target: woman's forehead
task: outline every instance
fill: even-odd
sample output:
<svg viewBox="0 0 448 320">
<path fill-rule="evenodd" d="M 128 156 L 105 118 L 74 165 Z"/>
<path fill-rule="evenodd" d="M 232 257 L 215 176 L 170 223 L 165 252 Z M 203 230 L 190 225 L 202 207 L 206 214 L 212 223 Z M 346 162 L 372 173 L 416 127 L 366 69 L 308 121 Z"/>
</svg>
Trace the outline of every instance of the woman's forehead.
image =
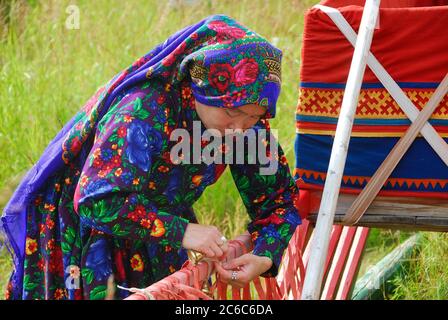
<svg viewBox="0 0 448 320">
<path fill-rule="evenodd" d="M 266 113 L 267 109 L 268 108 L 255 104 L 247 104 L 236 108 L 235 109 L 243 112 L 247 114 L 258 116 L 262 116 Z"/>
</svg>

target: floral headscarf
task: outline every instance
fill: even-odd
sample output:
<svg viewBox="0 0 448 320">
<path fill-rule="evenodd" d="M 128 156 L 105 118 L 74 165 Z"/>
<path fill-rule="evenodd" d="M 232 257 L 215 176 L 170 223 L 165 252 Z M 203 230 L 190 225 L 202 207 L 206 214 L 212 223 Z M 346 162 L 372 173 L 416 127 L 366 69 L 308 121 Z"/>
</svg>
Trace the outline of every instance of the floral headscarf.
<svg viewBox="0 0 448 320">
<path fill-rule="evenodd" d="M 157 66 L 150 68 L 147 75 L 166 72 L 175 61 L 179 61 L 179 67 L 174 66 L 174 74 L 177 80 L 181 80 L 188 72 L 191 76 L 193 93 L 198 102 L 211 106 L 232 108 L 251 103 L 267 107 L 268 111 L 266 117 L 274 117 L 276 102 L 280 91 L 281 77 L 281 51 L 273 46 L 260 36 L 237 23 L 237 22 L 225 16 L 214 16 L 206 20 L 205 24 L 190 35 L 172 54 L 168 56 Z"/>
<path fill-rule="evenodd" d="M 275 116 L 275 108 L 281 85 L 281 62 L 282 52 L 270 44 L 267 40 L 228 17 L 223 15 L 214 15 L 193 26 L 184 29 L 168 39 L 164 49 L 157 56 L 140 66 L 118 89 L 122 90 L 128 83 L 132 84 L 138 81 L 146 81 L 152 78 L 160 77 L 176 86 L 187 76 L 191 76 L 193 93 L 198 101 L 209 106 L 224 107 L 237 107 L 252 103 L 267 107 L 266 118 L 271 118 Z"/>
</svg>

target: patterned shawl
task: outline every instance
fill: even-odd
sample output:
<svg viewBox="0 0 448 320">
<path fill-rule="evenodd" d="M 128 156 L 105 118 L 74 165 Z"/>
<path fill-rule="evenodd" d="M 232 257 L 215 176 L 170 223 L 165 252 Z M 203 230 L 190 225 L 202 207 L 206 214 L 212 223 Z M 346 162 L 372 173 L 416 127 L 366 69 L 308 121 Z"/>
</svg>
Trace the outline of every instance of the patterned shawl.
<svg viewBox="0 0 448 320">
<path fill-rule="evenodd" d="M 96 92 L 73 118 L 69 121 L 49 144 L 38 161 L 27 173 L 6 206 L 1 221 L 1 226 L 7 236 L 7 242 L 13 254 L 17 278 L 22 276 L 26 234 L 25 225 L 30 202 L 50 177 L 71 164 L 83 148 L 83 144 L 96 132 L 98 123 L 106 113 L 114 101 L 119 101 L 136 83 L 147 82 L 149 86 L 152 81 L 163 81 L 170 89 L 172 102 L 182 106 L 181 82 L 190 81 L 194 96 L 200 102 L 206 105 L 217 107 L 233 108 L 252 103 L 268 108 L 265 118 L 274 118 L 277 98 L 280 92 L 281 74 L 281 51 L 273 46 L 264 38 L 225 15 L 213 15 L 202 20 L 177 32 L 124 70 L 116 75 L 105 85 L 99 88 Z"/>
</svg>

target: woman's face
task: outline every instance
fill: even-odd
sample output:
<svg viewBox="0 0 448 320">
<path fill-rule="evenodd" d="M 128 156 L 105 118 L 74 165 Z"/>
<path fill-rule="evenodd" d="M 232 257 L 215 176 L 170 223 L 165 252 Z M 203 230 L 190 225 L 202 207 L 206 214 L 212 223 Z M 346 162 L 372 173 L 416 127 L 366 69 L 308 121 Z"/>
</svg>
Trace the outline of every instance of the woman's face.
<svg viewBox="0 0 448 320">
<path fill-rule="evenodd" d="M 195 100 L 197 113 L 202 122 L 207 129 L 215 129 L 219 131 L 221 135 L 225 135 L 225 129 L 230 129 L 241 132 L 254 126 L 266 113 L 266 108 L 264 108 L 254 104 L 247 104 L 233 109 L 210 106 L 205 105 Z"/>
</svg>

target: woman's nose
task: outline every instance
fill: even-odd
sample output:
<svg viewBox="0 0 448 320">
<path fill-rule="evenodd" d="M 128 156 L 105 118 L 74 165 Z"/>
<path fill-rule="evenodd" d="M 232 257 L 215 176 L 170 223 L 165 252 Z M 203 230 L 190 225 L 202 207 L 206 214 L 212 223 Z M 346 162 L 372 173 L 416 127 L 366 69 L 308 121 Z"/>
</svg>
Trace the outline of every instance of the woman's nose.
<svg viewBox="0 0 448 320">
<path fill-rule="evenodd" d="M 246 130 L 251 127 L 250 123 L 249 123 L 250 121 L 245 119 L 241 119 L 241 120 L 234 121 L 230 126 L 231 129 L 235 131 L 235 133 L 242 133 Z"/>
</svg>

